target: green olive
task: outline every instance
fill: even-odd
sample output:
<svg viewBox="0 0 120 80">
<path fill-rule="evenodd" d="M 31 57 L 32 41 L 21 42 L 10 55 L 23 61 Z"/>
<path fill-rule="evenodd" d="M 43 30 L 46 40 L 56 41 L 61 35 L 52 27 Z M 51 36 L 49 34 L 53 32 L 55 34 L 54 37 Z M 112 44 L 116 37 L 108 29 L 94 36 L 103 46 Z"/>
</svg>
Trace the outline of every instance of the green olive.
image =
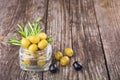
<svg viewBox="0 0 120 80">
<path fill-rule="evenodd" d="M 39 42 L 40 40 L 39 36 L 35 35 L 31 35 L 33 36 L 29 36 L 28 38 L 30 41 L 30 42 L 34 43 L 34 44 Z"/>
<path fill-rule="evenodd" d="M 40 66 L 44 66 L 46 63 L 45 59 L 41 59 L 37 61 L 37 64 Z"/>
<path fill-rule="evenodd" d="M 26 59 L 28 60 L 23 60 L 22 63 L 24 65 L 29 65 L 31 63 L 30 60 Z"/>
<path fill-rule="evenodd" d="M 30 46 L 30 41 L 28 39 L 24 38 L 22 38 L 21 42 L 21 46 L 24 48 L 28 48 L 29 44 Z"/>
<path fill-rule="evenodd" d="M 33 51 L 33 52 L 38 50 L 38 46 L 35 44 L 31 44 L 28 49 L 28 50 Z"/>
<path fill-rule="evenodd" d="M 63 56 L 62 52 L 59 51 L 55 53 L 55 58 L 56 60 L 60 60 Z"/>
<path fill-rule="evenodd" d="M 73 56 L 73 50 L 70 48 L 65 48 L 64 53 L 68 56 L 70 57 Z"/>
<path fill-rule="evenodd" d="M 39 49 L 43 50 L 43 49 L 47 47 L 48 43 L 45 39 L 43 40 L 41 40 L 38 44 Z"/>
<path fill-rule="evenodd" d="M 69 64 L 70 60 L 68 56 L 63 56 L 60 60 L 60 64 L 63 66 L 65 66 Z"/>
<path fill-rule="evenodd" d="M 39 33 L 38 35 L 42 41 L 43 38 L 44 39 L 48 38 L 47 37 L 47 35 L 43 32 Z"/>
</svg>

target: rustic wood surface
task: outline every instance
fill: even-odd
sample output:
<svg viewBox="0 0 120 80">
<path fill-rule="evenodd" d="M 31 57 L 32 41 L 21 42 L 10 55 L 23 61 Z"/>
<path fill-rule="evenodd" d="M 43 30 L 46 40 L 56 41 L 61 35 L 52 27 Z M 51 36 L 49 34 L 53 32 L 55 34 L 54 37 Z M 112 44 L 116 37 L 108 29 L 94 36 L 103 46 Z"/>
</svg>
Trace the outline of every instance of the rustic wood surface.
<svg viewBox="0 0 120 80">
<path fill-rule="evenodd" d="M 31 77 L 37 76 L 36 80 L 120 80 L 120 25 L 120 0 L 0 0 L 0 80 L 32 80 Z M 39 17 L 43 18 L 42 22 L 40 23 L 43 27 L 48 35 L 52 35 L 54 40 L 52 44 L 53 49 L 53 53 L 59 50 L 63 51 L 64 48 L 68 47 L 72 47 L 74 51 L 74 57 L 71 58 L 71 61 L 69 65 L 65 67 L 61 67 L 57 61 L 57 66 L 59 67 L 59 71 L 55 74 L 50 73 L 49 71 L 45 72 L 30 72 L 24 71 L 19 68 L 19 62 L 18 53 L 19 47 L 8 44 L 6 42 L 8 38 L 16 36 L 19 37 L 16 33 L 15 31 L 17 27 L 17 23 L 22 23 L 26 24 L 28 21 L 32 21 L 38 18 Z M 83 64 L 83 68 L 81 71 L 77 72 L 73 69 L 72 64 L 76 60 L 81 62 Z"/>
</svg>

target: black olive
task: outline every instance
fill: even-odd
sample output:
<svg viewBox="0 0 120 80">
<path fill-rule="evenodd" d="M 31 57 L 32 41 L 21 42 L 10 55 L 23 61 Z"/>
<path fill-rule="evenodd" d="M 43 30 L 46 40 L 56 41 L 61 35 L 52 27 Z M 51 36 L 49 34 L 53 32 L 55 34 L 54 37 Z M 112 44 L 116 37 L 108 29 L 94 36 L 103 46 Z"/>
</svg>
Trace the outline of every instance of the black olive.
<svg viewBox="0 0 120 80">
<path fill-rule="evenodd" d="M 74 69 L 77 71 L 81 70 L 82 68 L 82 64 L 81 64 L 77 61 L 76 60 L 73 64 Z"/>
<path fill-rule="evenodd" d="M 58 69 L 56 65 L 57 64 L 51 64 L 49 67 L 50 72 L 55 73 L 56 73 Z"/>
</svg>

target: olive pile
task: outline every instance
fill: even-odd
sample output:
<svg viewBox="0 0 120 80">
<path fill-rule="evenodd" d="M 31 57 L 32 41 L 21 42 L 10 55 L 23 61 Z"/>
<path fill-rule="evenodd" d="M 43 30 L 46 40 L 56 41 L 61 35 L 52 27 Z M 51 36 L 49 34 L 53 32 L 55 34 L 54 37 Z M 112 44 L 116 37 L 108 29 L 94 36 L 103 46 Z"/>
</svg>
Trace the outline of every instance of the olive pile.
<svg viewBox="0 0 120 80">
<path fill-rule="evenodd" d="M 21 42 L 21 46 L 24 48 L 30 50 L 28 51 L 33 51 L 42 50 L 47 47 L 48 43 L 46 39 L 47 39 L 47 35 L 43 32 L 40 33 L 36 35 L 33 35 L 29 36 L 26 38 L 22 38 Z"/>
<path fill-rule="evenodd" d="M 32 56 L 33 57 L 33 61 L 32 59 L 29 59 L 23 58 L 26 59 L 22 61 L 22 64 L 28 66 L 26 65 L 30 65 L 35 66 L 33 65 L 44 66 L 46 64 L 45 57 L 46 56 L 43 56 L 38 53 L 37 52 L 37 51 L 42 50 L 43 50 L 48 46 L 47 35 L 43 32 L 41 32 L 35 35 L 31 35 L 26 37 L 27 38 L 22 38 L 21 42 L 21 46 L 29 51 L 28 52 L 25 56 L 24 54 L 24 58 L 26 55 L 28 56 Z M 43 57 L 43 59 L 38 59 L 42 57 Z M 27 55 L 28 53 L 29 55 Z"/>
<path fill-rule="evenodd" d="M 64 66 L 68 65 L 70 61 L 69 57 L 72 57 L 73 55 L 73 50 L 70 48 L 65 48 L 64 52 L 65 54 L 64 56 L 63 53 L 59 51 L 55 53 L 55 59 L 60 61 L 60 63 L 63 67 Z"/>
</svg>

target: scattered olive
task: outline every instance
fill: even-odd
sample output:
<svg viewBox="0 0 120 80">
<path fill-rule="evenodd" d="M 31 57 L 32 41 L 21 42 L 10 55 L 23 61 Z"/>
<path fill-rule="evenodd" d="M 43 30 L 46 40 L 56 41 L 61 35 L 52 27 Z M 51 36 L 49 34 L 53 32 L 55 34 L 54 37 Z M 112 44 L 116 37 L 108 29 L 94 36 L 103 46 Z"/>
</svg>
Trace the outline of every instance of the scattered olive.
<svg viewBox="0 0 120 80">
<path fill-rule="evenodd" d="M 49 71 L 53 73 L 56 73 L 58 70 L 57 66 L 55 65 L 57 64 L 51 64 L 49 67 Z"/>
<path fill-rule="evenodd" d="M 68 56 L 70 57 L 73 56 L 73 50 L 70 48 L 65 48 L 64 53 Z"/>
<path fill-rule="evenodd" d="M 70 60 L 68 56 L 63 56 L 60 60 L 60 64 L 63 66 L 65 66 L 69 64 Z"/>
<path fill-rule="evenodd" d="M 76 60 L 73 64 L 74 69 L 77 71 L 81 70 L 82 68 L 82 64 L 81 64 L 77 61 Z"/>
<path fill-rule="evenodd" d="M 59 51 L 55 53 L 55 58 L 56 60 L 60 60 L 63 56 L 62 52 Z"/>
</svg>

